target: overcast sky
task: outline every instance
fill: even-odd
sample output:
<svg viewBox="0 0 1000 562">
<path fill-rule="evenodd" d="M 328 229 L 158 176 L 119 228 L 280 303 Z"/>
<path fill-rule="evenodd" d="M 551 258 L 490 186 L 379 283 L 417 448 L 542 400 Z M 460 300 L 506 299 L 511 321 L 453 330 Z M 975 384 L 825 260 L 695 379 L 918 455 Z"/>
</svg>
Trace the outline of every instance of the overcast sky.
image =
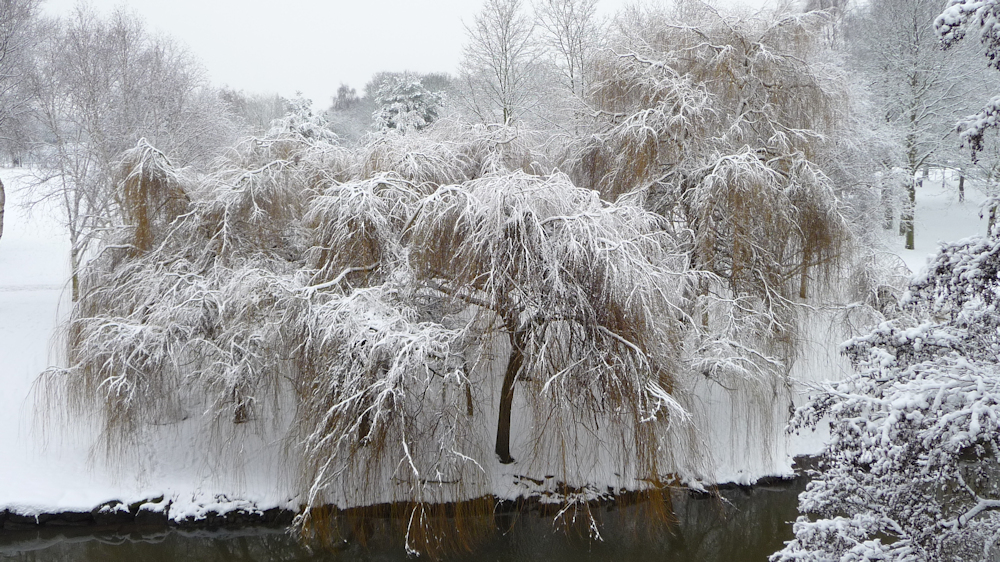
<svg viewBox="0 0 1000 562">
<path fill-rule="evenodd" d="M 377 71 L 456 72 L 466 37 L 463 21 L 471 23 L 483 0 L 255 0 L 89 0 L 100 13 L 108 13 L 116 6 L 125 5 L 143 17 L 149 29 L 167 34 L 187 47 L 205 66 L 213 83 L 253 92 L 276 92 L 288 98 L 300 90 L 319 107 L 327 107 L 339 84 L 346 83 L 360 91 L 368 80 Z M 78 0 L 46 0 L 44 6 L 48 14 L 70 13 Z M 611 14 L 630 0 L 599 0 L 598 7 L 604 13 Z M 726 0 L 756 6 L 771 4 L 773 0 Z"/>
</svg>

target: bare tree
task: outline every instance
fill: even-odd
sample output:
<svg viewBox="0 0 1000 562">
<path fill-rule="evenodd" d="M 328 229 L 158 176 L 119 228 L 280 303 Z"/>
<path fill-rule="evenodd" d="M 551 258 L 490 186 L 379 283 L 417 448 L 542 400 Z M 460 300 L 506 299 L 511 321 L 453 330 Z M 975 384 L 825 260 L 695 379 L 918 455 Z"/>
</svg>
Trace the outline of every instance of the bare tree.
<svg viewBox="0 0 1000 562">
<path fill-rule="evenodd" d="M 850 14 L 845 30 L 845 38 L 852 53 L 853 65 L 865 75 L 882 111 L 882 119 L 894 124 L 902 147 L 902 166 L 911 174 L 905 186 L 906 196 L 900 218 L 900 234 L 906 236 L 906 249 L 914 249 L 914 211 L 916 190 L 921 181 L 919 170 L 944 158 L 951 144 L 948 138 L 952 133 L 957 117 L 967 112 L 963 107 L 971 107 L 972 91 L 981 80 L 981 74 L 965 62 L 961 53 L 941 50 L 934 32 L 933 22 L 941 7 L 937 0 L 878 0 L 869 3 Z"/>
<path fill-rule="evenodd" d="M 219 96 L 225 104 L 227 108 L 246 129 L 249 134 L 261 136 L 267 132 L 273 120 L 283 117 L 291 110 L 290 101 L 277 94 L 269 94 L 247 93 L 223 87 L 219 92 Z"/>
<path fill-rule="evenodd" d="M 166 39 L 151 37 L 138 17 L 118 9 L 106 20 L 81 5 L 69 19 L 49 22 L 44 42 L 37 49 L 26 81 L 31 89 L 33 115 L 47 141 L 41 158 L 38 196 L 58 199 L 65 213 L 70 236 L 74 299 L 79 295 L 76 273 L 92 237 L 105 225 L 116 218 L 119 203 L 113 195 L 119 156 L 143 138 L 166 151 L 177 166 L 206 165 L 220 146 L 230 140 L 235 131 L 216 92 L 208 88 L 201 71 L 187 53 Z"/>
<path fill-rule="evenodd" d="M 538 57 L 533 21 L 522 11 L 522 0 L 487 0 L 482 10 L 476 17 L 472 26 L 467 28 L 469 38 L 465 48 L 461 74 L 461 79 L 465 88 L 466 104 L 471 112 L 484 122 L 508 125 L 523 117 L 533 104 L 532 79 L 532 68 Z"/>
<path fill-rule="evenodd" d="M 0 140 L 9 147 L 17 140 L 7 133 L 12 130 L 11 123 L 24 108 L 25 104 L 22 76 L 24 61 L 30 45 L 34 38 L 34 22 L 40 0 L 0 0 Z M 3 231 L 3 218 L 5 199 L 3 186 L 0 182 L 0 237 Z"/>
<path fill-rule="evenodd" d="M 572 94 L 581 98 L 585 95 L 590 84 L 590 66 L 596 53 L 600 46 L 601 36 L 596 10 L 597 0 L 538 0 L 534 5 L 537 21 L 544 31 L 542 40 L 546 47 L 554 54 L 565 81 L 565 85 Z"/>
<path fill-rule="evenodd" d="M 25 106 L 24 92 L 20 88 L 24 63 L 30 46 L 35 41 L 35 23 L 40 0 L 0 0 L 0 131 L 5 131 L 9 120 Z"/>
</svg>

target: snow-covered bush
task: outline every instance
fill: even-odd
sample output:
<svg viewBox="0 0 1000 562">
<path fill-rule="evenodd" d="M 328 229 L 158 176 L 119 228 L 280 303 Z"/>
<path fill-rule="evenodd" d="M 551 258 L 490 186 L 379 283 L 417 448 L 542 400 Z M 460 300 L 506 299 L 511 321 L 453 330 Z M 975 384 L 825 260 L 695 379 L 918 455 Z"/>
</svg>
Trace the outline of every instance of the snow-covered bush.
<svg viewBox="0 0 1000 562">
<path fill-rule="evenodd" d="M 802 515 L 794 525 L 796 538 L 771 560 L 993 560 L 1000 551 L 1000 471 L 996 466 L 1000 449 L 1000 323 L 1000 238 L 995 231 L 991 238 L 966 240 L 943 247 L 924 273 L 914 280 L 904 301 L 902 316 L 846 343 L 845 351 L 859 371 L 845 381 L 828 385 L 804 407 L 796 412 L 793 427 L 814 425 L 829 416 L 832 438 L 825 450 L 822 471 L 799 498 Z"/>
</svg>

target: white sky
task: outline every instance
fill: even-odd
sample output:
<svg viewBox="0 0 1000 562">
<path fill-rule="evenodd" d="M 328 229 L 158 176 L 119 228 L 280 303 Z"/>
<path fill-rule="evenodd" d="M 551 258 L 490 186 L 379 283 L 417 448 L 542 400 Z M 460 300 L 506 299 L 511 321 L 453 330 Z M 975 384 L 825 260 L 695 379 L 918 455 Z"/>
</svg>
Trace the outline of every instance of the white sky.
<svg viewBox="0 0 1000 562">
<path fill-rule="evenodd" d="M 466 37 L 463 22 L 471 22 L 483 3 L 479 0 L 88 0 L 102 14 L 124 5 L 138 13 L 149 29 L 167 34 L 188 48 L 206 68 L 213 83 L 251 92 L 276 93 L 289 97 L 300 90 L 319 107 L 327 107 L 339 84 L 346 83 L 360 91 L 372 75 L 379 71 L 456 72 Z M 78 0 L 45 0 L 45 13 L 57 15 L 70 13 Z M 608 14 L 631 2 L 627 0 L 599 0 L 598 9 Z M 774 0 L 722 0 L 726 3 L 741 3 L 754 6 L 771 5 Z"/>
</svg>

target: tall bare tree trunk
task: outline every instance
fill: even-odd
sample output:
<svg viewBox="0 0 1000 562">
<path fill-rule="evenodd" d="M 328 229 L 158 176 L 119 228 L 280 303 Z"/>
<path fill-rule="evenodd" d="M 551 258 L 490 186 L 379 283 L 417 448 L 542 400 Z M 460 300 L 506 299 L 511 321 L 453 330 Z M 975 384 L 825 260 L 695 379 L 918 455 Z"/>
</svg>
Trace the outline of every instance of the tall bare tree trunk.
<svg viewBox="0 0 1000 562">
<path fill-rule="evenodd" d="M 910 250 L 914 249 L 914 226 L 915 204 L 915 194 L 918 181 L 922 181 L 914 178 L 907 187 L 907 199 L 902 213 L 900 227 L 901 234 L 904 234 L 906 238 L 905 248 Z"/>
<path fill-rule="evenodd" d="M 74 239 L 74 240 L 71 244 L 70 256 L 71 260 L 71 294 L 72 302 L 75 303 L 79 301 L 79 265 L 80 253 L 75 243 L 75 237 L 70 237 Z"/>
<path fill-rule="evenodd" d="M 958 186 L 959 198 L 959 202 L 964 202 L 965 198 L 965 194 L 964 189 L 965 178 L 964 171 L 960 171 L 959 182 Z"/>
<path fill-rule="evenodd" d="M 511 348 L 501 391 L 500 407 L 498 419 L 495 451 L 503 465 L 515 462 L 510 453 L 511 410 L 514 392 L 514 384 L 524 361 L 525 331 L 510 328 L 510 338 Z"/>
<path fill-rule="evenodd" d="M 910 112 L 910 129 L 906 138 L 909 181 L 906 188 L 908 197 L 901 212 L 899 234 L 906 237 L 905 249 L 914 249 L 914 232 L 915 194 L 918 183 L 921 187 L 925 178 L 929 177 L 929 165 L 924 161 L 922 167 L 918 152 L 917 125 L 917 109 L 913 108 Z M 910 80 L 911 90 L 915 90 L 918 85 L 917 73 L 912 73 Z M 922 174 L 919 180 L 915 177 L 921 166 Z"/>
</svg>

